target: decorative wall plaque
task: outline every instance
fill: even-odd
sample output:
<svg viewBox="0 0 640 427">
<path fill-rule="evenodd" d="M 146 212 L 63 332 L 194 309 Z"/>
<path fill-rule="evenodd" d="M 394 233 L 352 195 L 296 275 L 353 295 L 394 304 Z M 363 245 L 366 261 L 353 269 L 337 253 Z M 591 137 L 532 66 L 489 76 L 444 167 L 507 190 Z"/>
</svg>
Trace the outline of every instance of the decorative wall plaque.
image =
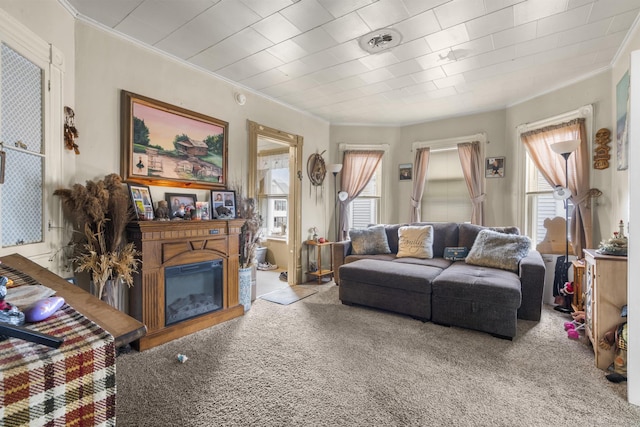
<svg viewBox="0 0 640 427">
<path fill-rule="evenodd" d="M 596 135 L 593 160 L 595 169 L 607 169 L 609 165 L 610 154 L 609 153 L 610 149 L 609 144 L 611 140 L 611 132 L 605 128 L 600 128 L 596 133 Z"/>
</svg>

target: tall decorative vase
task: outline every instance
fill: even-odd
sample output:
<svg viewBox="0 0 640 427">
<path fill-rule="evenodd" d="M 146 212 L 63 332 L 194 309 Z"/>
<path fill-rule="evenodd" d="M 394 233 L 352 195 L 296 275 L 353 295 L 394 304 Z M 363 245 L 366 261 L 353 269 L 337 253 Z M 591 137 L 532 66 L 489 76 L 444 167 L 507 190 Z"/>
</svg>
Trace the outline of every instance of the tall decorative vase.
<svg viewBox="0 0 640 427">
<path fill-rule="evenodd" d="M 251 306 L 251 293 L 252 271 L 252 267 L 246 268 L 239 268 L 239 301 L 244 307 L 245 312 L 249 310 Z"/>
<path fill-rule="evenodd" d="M 127 311 L 126 307 L 125 286 L 121 279 L 113 280 L 106 280 L 102 293 L 101 300 L 105 302 L 118 310 L 126 313 Z M 98 296 L 98 290 L 93 281 L 90 281 L 90 291 L 93 295 Z"/>
</svg>

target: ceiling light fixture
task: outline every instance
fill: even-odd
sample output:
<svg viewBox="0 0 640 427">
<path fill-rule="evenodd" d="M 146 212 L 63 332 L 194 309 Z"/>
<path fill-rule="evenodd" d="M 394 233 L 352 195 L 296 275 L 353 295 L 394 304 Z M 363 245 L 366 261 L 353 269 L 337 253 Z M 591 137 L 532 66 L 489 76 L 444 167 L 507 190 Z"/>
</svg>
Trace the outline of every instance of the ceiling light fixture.
<svg viewBox="0 0 640 427">
<path fill-rule="evenodd" d="M 389 28 L 377 30 L 360 37 L 359 44 L 362 49 L 369 53 L 377 53 L 394 47 L 400 44 L 402 37 L 398 31 Z"/>
</svg>

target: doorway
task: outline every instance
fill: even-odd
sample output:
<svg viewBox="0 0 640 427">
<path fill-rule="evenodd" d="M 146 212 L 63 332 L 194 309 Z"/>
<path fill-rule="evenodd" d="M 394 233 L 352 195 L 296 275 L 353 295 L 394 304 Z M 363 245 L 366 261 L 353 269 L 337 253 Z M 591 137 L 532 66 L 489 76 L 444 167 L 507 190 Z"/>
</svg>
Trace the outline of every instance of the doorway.
<svg viewBox="0 0 640 427">
<path fill-rule="evenodd" d="M 249 136 L 249 172 L 248 195 L 256 200 L 263 222 L 263 245 L 267 247 L 267 261 L 278 266 L 277 270 L 264 272 L 277 277 L 280 282 L 291 286 L 300 283 L 302 274 L 300 258 L 301 250 L 301 173 L 303 137 L 265 126 L 248 120 Z M 270 286 L 276 286 L 270 276 Z"/>
</svg>

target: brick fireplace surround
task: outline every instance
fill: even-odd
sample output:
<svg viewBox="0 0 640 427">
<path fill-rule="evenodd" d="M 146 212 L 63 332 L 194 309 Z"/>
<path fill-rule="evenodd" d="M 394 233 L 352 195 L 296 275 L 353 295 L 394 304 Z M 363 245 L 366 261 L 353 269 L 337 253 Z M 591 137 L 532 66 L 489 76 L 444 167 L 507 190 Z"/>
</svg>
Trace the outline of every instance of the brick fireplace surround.
<svg viewBox="0 0 640 427">
<path fill-rule="evenodd" d="M 243 306 L 239 304 L 238 291 L 239 245 L 239 233 L 244 220 L 173 221 L 142 221 L 130 223 L 127 228 L 127 237 L 142 254 L 141 272 L 134 277 L 134 285 L 129 292 L 129 314 L 147 326 L 147 334 L 132 344 L 137 350 L 142 351 L 239 316 L 244 314 Z M 165 326 L 165 268 L 170 267 L 219 259 L 223 262 L 223 306 L 219 310 L 180 322 L 169 326 Z"/>
</svg>

